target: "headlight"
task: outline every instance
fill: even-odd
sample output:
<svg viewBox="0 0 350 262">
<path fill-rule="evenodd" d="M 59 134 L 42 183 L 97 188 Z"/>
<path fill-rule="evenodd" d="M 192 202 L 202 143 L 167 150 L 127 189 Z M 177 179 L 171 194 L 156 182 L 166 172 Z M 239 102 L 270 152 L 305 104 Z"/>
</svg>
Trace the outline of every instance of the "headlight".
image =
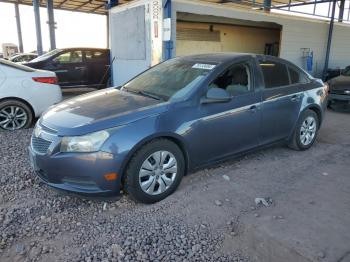
<svg viewBox="0 0 350 262">
<path fill-rule="evenodd" d="M 62 140 L 60 150 L 62 152 L 93 152 L 98 151 L 109 136 L 109 132 L 105 131 L 99 131 L 86 135 L 82 136 L 64 137 Z"/>
</svg>

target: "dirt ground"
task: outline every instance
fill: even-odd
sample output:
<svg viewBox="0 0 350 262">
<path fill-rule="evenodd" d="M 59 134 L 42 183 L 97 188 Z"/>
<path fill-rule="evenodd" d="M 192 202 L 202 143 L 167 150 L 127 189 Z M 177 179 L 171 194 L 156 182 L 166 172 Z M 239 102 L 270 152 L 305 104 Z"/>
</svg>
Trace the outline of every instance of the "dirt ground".
<svg viewBox="0 0 350 262">
<path fill-rule="evenodd" d="M 299 152 L 283 147 L 275 147 L 256 152 L 186 176 L 175 193 L 163 201 L 152 205 L 136 204 L 127 197 L 102 199 L 88 199 L 49 188 L 34 177 L 27 160 L 27 151 L 31 130 L 0 133 L 0 261 L 261 261 L 265 262 L 296 261 L 323 261 L 346 262 L 350 260 L 350 114 L 328 111 L 316 144 L 309 151 Z M 257 197 L 271 198 L 272 203 L 269 207 L 257 206 L 254 201 Z"/>
</svg>

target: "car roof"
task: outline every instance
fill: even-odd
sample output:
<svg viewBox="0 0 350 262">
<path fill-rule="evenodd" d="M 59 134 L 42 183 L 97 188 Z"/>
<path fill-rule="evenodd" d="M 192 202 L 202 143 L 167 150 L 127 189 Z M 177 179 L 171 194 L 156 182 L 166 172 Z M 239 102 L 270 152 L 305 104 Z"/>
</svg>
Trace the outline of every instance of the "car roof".
<svg viewBox="0 0 350 262">
<path fill-rule="evenodd" d="M 255 57 L 256 55 L 257 54 L 245 53 L 225 52 L 221 53 L 213 53 L 203 54 L 193 55 L 181 57 L 179 57 L 187 60 L 202 61 L 217 63 L 222 63 L 230 61 L 233 59 L 239 58 L 250 57 Z"/>
</svg>

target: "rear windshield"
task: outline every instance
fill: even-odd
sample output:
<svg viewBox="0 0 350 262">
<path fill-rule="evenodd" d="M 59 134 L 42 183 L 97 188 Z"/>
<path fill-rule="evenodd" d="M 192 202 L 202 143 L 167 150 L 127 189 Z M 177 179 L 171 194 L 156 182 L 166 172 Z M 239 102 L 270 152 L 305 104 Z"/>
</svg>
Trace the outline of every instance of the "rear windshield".
<svg viewBox="0 0 350 262">
<path fill-rule="evenodd" d="M 19 64 L 3 59 L 0 59 L 0 65 L 3 65 L 13 68 L 23 71 L 30 72 L 34 72 L 35 70 L 29 67 Z"/>
</svg>

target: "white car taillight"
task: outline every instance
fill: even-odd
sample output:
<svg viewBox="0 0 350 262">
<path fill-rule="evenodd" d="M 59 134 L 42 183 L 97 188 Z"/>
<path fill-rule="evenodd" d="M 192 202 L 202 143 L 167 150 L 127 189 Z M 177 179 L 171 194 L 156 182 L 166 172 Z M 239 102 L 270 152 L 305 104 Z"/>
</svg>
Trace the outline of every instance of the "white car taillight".
<svg viewBox="0 0 350 262">
<path fill-rule="evenodd" d="M 57 84 L 58 82 L 58 81 L 57 77 L 33 77 L 32 79 L 36 82 L 44 83 L 49 84 Z"/>
</svg>

